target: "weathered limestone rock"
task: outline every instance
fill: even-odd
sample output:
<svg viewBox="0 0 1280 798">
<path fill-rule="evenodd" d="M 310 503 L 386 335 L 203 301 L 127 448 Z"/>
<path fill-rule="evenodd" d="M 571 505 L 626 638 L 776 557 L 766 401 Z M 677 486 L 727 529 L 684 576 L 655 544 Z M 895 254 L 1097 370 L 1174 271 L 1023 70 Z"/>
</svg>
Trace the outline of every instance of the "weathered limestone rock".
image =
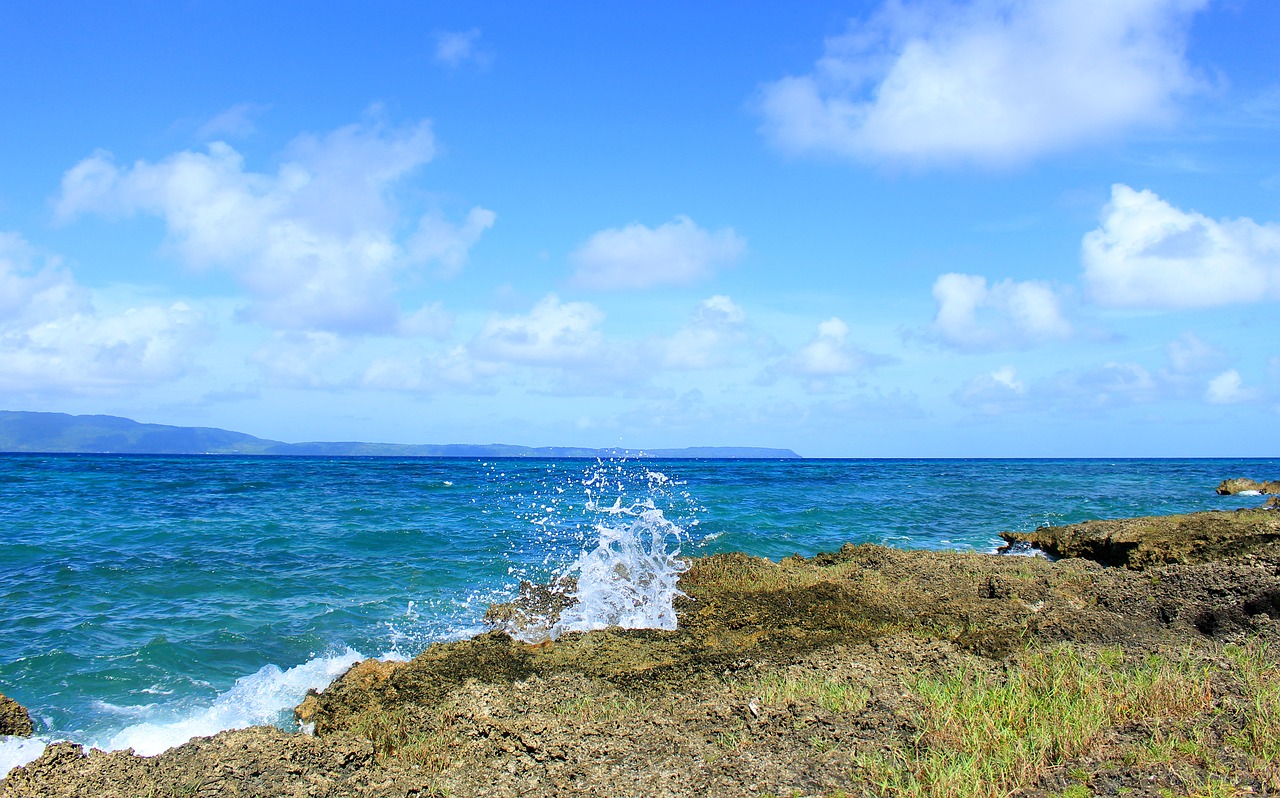
<svg viewBox="0 0 1280 798">
<path fill-rule="evenodd" d="M 16 701 L 0 693 L 0 735 L 29 736 L 33 733 L 33 725 L 28 711 Z"/>
<path fill-rule="evenodd" d="M 1046 527 L 1027 533 L 1001 533 L 1008 543 L 1025 543 L 1058 557 L 1089 559 L 1107 566 L 1118 566 L 1136 570 L 1167 564 L 1194 564 L 1251 554 L 1280 543 L 1280 518 L 1273 513 L 1257 510 L 1240 510 L 1232 512 L 1204 512 L 1178 515 L 1089 521 L 1058 527 Z"/>
<path fill-rule="evenodd" d="M 1222 481 L 1215 491 L 1220 495 L 1234 495 L 1247 492 L 1257 492 L 1263 494 L 1280 494 L 1280 481 L 1269 481 L 1261 482 L 1246 478 L 1233 478 Z"/>
</svg>

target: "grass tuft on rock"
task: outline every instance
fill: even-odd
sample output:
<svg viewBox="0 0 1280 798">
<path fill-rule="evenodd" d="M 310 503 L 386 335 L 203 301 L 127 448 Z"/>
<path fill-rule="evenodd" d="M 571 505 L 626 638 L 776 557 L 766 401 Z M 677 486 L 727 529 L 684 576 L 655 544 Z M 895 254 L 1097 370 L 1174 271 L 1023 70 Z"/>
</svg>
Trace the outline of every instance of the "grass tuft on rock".
<svg viewBox="0 0 1280 798">
<path fill-rule="evenodd" d="M 1210 671 L 1187 658 L 1179 660 L 1153 655 L 1131 660 L 1118 647 L 1089 652 L 1067 645 L 1040 651 L 1028 651 L 1000 677 L 962 671 L 943 677 L 923 677 L 907 685 L 915 709 L 910 713 L 917 730 L 915 739 L 886 751 L 855 756 L 855 765 L 877 795 L 965 798 L 1008 795 L 1011 791 L 1039 783 L 1052 770 L 1083 756 L 1122 759 L 1143 749 L 1117 735 L 1116 729 L 1141 728 L 1144 743 L 1158 736 L 1193 739 L 1196 722 L 1215 711 Z M 1129 765 L 1141 768 L 1153 762 L 1141 755 Z"/>
</svg>

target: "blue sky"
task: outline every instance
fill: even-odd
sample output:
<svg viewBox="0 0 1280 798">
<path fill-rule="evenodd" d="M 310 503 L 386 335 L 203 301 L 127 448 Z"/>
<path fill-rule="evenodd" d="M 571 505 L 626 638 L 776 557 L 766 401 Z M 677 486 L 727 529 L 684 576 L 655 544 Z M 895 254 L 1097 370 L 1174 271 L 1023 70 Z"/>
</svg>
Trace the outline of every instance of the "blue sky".
<svg viewBox="0 0 1280 798">
<path fill-rule="evenodd" d="M 1273 456 L 1280 396 L 1280 6 L 1259 0 L 1005 0 L 937 1 L 802 4 L 240 3 L 0 3 L 0 408 L 114 414 L 160 423 L 225 427 L 275 439 L 651 447 L 730 445 L 786 446 L 808 456 Z"/>
</svg>

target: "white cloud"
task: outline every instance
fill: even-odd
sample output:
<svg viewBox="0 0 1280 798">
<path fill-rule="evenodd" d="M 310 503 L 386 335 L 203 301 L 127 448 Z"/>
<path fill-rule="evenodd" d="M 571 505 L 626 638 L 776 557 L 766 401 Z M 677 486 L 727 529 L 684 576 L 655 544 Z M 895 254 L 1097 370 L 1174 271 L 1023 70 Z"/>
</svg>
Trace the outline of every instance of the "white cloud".
<svg viewBox="0 0 1280 798">
<path fill-rule="evenodd" d="M 471 345 L 472 352 L 478 357 L 492 361 L 543 366 L 562 366 L 586 363 L 600 356 L 604 348 L 604 337 L 599 326 L 604 318 L 604 313 L 592 304 L 580 302 L 563 303 L 553 294 L 539 301 L 528 314 L 491 317 Z"/>
<path fill-rule="evenodd" d="M 1072 326 L 1063 315 L 1061 298 L 1052 286 L 1042 281 L 1019 282 L 1007 279 L 988 287 L 986 277 L 949 272 L 937 278 L 931 291 L 939 307 L 933 323 L 933 331 L 944 344 L 967 350 L 1014 348 L 1055 339 L 1065 339 L 1072 335 Z"/>
<path fill-rule="evenodd" d="M 1198 88 L 1183 55 L 1190 17 L 1208 0 L 986 0 L 964 4 L 945 2 L 888 2 L 869 20 L 851 23 L 847 34 L 826 40 L 825 52 L 812 73 L 766 84 L 760 97 L 766 132 L 780 147 L 795 152 L 829 152 L 852 158 L 918 161 L 964 160 L 992 164 L 1022 161 L 1171 117 L 1176 98 Z"/>
<path fill-rule="evenodd" d="M 715 295 L 699 303 L 688 323 L 671 336 L 660 342 L 662 364 L 665 368 L 687 370 L 703 370 L 732 364 L 735 349 L 748 341 L 745 311 L 727 296 Z"/>
<path fill-rule="evenodd" d="M 622 228 L 605 229 L 594 234 L 569 256 L 576 267 L 574 283 L 583 287 L 602 290 L 642 289 L 655 286 L 687 284 L 709 277 L 716 267 L 736 262 L 746 250 L 745 241 L 728 227 L 712 232 L 703 229 L 685 215 L 653 229 L 635 222 Z"/>
<path fill-rule="evenodd" d="M 1259 392 L 1255 389 L 1245 387 L 1241 376 L 1237 370 L 1231 369 L 1221 373 L 1210 380 L 1205 390 L 1205 400 L 1212 404 L 1234 404 L 1253 401 L 1259 398 Z"/>
<path fill-rule="evenodd" d="M 1167 345 L 1166 349 L 1172 371 L 1176 375 L 1197 374 L 1212 370 L 1220 365 L 1227 357 L 1225 351 L 1202 340 L 1192 332 L 1187 332 Z"/>
<path fill-rule="evenodd" d="M 1101 226 L 1085 235 L 1082 244 L 1085 283 L 1092 298 L 1101 305 L 1169 309 L 1210 307 L 1280 298 L 1280 224 L 1259 224 L 1248 218 L 1216 221 L 1196 212 L 1179 210 L 1148 190 L 1138 191 L 1119 183 L 1112 188 L 1111 202 L 1104 208 Z"/>
<path fill-rule="evenodd" d="M 1006 365 L 990 372 L 978 375 L 969 380 L 952 394 L 953 401 L 962 406 L 973 408 L 986 415 L 997 415 L 1024 407 L 1026 403 L 1027 387 L 1018 377 L 1015 367 Z"/>
<path fill-rule="evenodd" d="M 804 389 L 810 393 L 828 393 L 836 390 L 839 378 L 855 374 L 869 368 L 893 361 L 894 359 L 868 353 L 849 340 L 849 327 L 841 318 L 833 317 L 818 324 L 816 335 L 799 348 L 764 370 L 757 380 L 758 384 L 770 385 L 781 375 L 789 375 L 799 379 Z"/>
<path fill-rule="evenodd" d="M 498 372 L 499 368 L 493 364 L 476 360 L 465 346 L 459 345 L 443 351 L 416 355 L 379 357 L 372 361 L 360 379 L 361 386 L 369 389 L 423 393 L 432 393 L 449 390 L 475 392 L 485 391 L 488 387 L 486 380 Z"/>
<path fill-rule="evenodd" d="M 435 59 L 438 63 L 451 68 L 456 68 L 470 60 L 487 61 L 487 57 L 482 53 L 478 51 L 476 46 L 481 33 L 479 29 L 474 28 L 467 31 L 440 32 L 435 35 L 436 44 L 434 53 Z"/>
<path fill-rule="evenodd" d="M 265 110 L 265 106 L 251 103 L 240 103 L 222 111 L 201 125 L 196 132 L 197 138 L 202 141 L 210 141 L 225 138 L 242 138 L 253 134 L 257 129 L 252 117 Z"/>
<path fill-rule="evenodd" d="M 0 390 L 19 392 L 71 391 L 102 391 L 178 378 L 190 367 L 192 349 L 207 335 L 203 314 L 185 304 L 131 306 L 109 315 L 95 309 L 90 291 L 79 285 L 55 258 L 39 252 L 16 233 L 0 233 L 0 362 Z"/>
<path fill-rule="evenodd" d="M 477 207 L 470 210 L 464 224 L 456 226 L 436 214 L 430 214 L 423 216 L 414 235 L 409 240 L 407 247 L 413 261 L 422 263 L 434 261 L 440 264 L 438 274 L 442 277 L 452 277 L 460 272 L 468 257 L 470 249 L 479 239 L 483 232 L 493 226 L 497 214 L 487 209 Z"/>
<path fill-rule="evenodd" d="M 455 322 L 455 316 L 446 310 L 441 302 L 435 302 L 424 306 L 414 313 L 401 319 L 398 331 L 401 335 L 412 337 L 426 337 L 442 340 L 448 337 L 452 330 Z"/>
<path fill-rule="evenodd" d="M 866 365 L 866 355 L 848 342 L 849 327 L 836 316 L 818 324 L 818 334 L 787 361 L 787 370 L 795 374 L 812 377 L 828 377 L 848 375 Z"/>
<path fill-rule="evenodd" d="M 376 121 L 344 127 L 323 136 L 301 135 L 288 147 L 287 158 L 274 174 L 249 171 L 239 153 L 225 143 L 215 142 L 204 152 L 183 151 L 157 162 L 139 161 L 122 169 L 108 154 L 99 152 L 65 173 L 56 212 L 65 221 L 85 212 L 127 216 L 142 211 L 165 219 L 171 247 L 191 266 L 228 268 L 252 294 L 249 317 L 279 329 L 342 332 L 394 332 L 401 312 L 395 298 L 402 270 L 434 260 L 450 273 L 459 269 L 469 248 L 494 219 L 492 212 L 476 207 L 459 228 L 430 213 L 422 218 L 406 249 L 396 238 L 400 223 L 391 192 L 396 183 L 430 160 L 436 149 L 428 122 L 390 130 Z"/>
<path fill-rule="evenodd" d="M 350 346 L 342 337 L 330 332 L 320 331 L 276 332 L 272 338 L 255 352 L 252 358 L 262 370 L 268 381 L 277 386 L 297 388 L 334 388 L 341 380 L 330 376 L 339 360 L 350 351 Z"/>
</svg>

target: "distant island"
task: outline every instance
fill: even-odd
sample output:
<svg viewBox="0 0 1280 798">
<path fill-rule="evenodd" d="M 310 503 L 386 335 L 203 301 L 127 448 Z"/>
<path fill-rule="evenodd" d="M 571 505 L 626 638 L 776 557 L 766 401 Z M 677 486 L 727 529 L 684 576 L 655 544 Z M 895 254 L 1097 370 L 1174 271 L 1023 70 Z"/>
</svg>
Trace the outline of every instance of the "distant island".
<svg viewBox="0 0 1280 798">
<path fill-rule="evenodd" d="M 184 454 L 262 455 L 267 456 L 470 457 L 588 458 L 593 457 L 744 459 L 796 459 L 801 456 L 788 449 L 757 447 L 722 447 L 706 446 L 675 449 L 639 449 L 571 447 L 532 447 L 503 444 L 411 444 L 344 442 L 284 443 L 217 428 L 173 426 L 138 422 L 123 417 L 22 411 L 0 411 L 0 453 Z"/>
</svg>

